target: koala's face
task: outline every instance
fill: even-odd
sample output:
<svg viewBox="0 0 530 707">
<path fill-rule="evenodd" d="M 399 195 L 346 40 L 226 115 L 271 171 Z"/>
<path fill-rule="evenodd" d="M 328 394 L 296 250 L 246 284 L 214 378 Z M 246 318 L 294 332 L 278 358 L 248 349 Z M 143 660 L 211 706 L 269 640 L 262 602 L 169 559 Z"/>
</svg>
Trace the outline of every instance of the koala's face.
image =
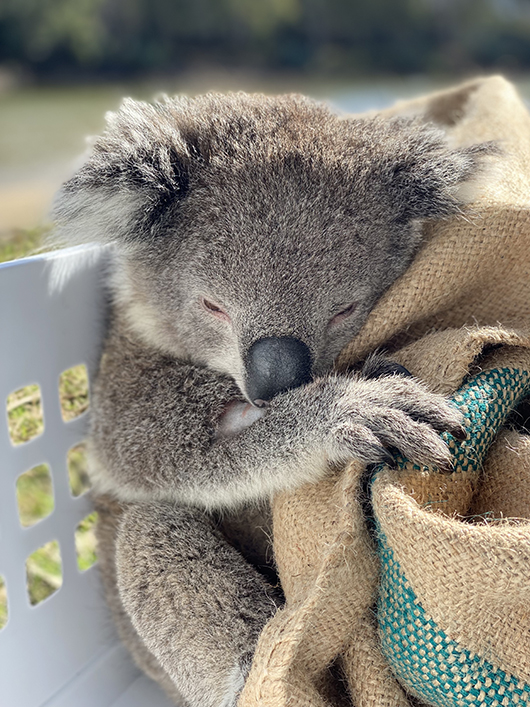
<svg viewBox="0 0 530 707">
<path fill-rule="evenodd" d="M 282 174 L 273 185 L 246 171 L 235 176 L 228 171 L 191 192 L 176 219 L 179 228 L 145 250 L 141 249 L 125 260 L 129 322 L 144 334 L 144 339 L 171 353 L 231 375 L 249 398 L 267 400 L 277 391 L 329 370 L 337 354 L 359 329 L 379 296 L 408 264 L 416 239 L 413 225 L 393 226 L 373 205 L 343 204 L 335 186 L 315 174 L 302 193 L 296 181 Z M 398 246 L 404 235 L 409 247 L 404 251 Z M 260 377 L 259 370 L 273 368 Z"/>
<path fill-rule="evenodd" d="M 335 116 L 324 106 L 293 96 L 270 98 L 237 94 L 165 101 L 154 106 L 130 101 L 111 119 L 108 132 L 96 143 L 90 160 L 60 192 L 56 210 L 59 225 L 117 245 L 117 267 L 114 279 L 116 304 L 148 345 L 232 376 L 250 401 L 267 400 L 282 390 L 299 385 L 330 369 L 339 351 L 359 330 L 379 297 L 408 266 L 419 243 L 421 219 L 446 216 L 458 210 L 455 187 L 472 174 L 476 162 L 473 150 L 448 153 L 437 130 L 408 121 L 349 120 Z"/>
</svg>

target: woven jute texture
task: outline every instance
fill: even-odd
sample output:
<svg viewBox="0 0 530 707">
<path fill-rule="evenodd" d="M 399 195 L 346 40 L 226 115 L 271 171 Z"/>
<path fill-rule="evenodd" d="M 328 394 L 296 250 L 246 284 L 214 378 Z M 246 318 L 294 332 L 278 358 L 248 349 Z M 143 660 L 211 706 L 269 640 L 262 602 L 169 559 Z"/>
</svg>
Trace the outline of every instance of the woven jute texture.
<svg viewBox="0 0 530 707">
<path fill-rule="evenodd" d="M 407 273 L 381 298 L 359 335 L 343 351 L 337 363 L 339 371 L 380 346 L 435 390 L 451 396 L 464 412 L 470 436 L 463 446 L 448 438 L 455 457 L 455 472 L 445 476 L 403 461 L 399 470 L 379 469 L 369 489 L 374 519 L 367 524 L 362 486 L 363 468 L 355 463 L 315 485 L 277 496 L 274 502 L 274 549 L 287 603 L 264 628 L 239 707 L 320 707 L 343 704 L 358 707 L 398 707 L 421 703 L 456 706 L 530 704 L 530 517 L 530 438 L 500 428 L 510 408 L 528 392 L 530 356 L 530 117 L 512 85 L 499 76 L 470 82 L 453 89 L 395 106 L 383 114 L 415 115 L 443 126 L 454 147 L 496 139 L 503 154 L 489 157 L 479 178 L 467 188 L 470 205 L 464 216 L 425 227 L 423 245 Z"/>
</svg>

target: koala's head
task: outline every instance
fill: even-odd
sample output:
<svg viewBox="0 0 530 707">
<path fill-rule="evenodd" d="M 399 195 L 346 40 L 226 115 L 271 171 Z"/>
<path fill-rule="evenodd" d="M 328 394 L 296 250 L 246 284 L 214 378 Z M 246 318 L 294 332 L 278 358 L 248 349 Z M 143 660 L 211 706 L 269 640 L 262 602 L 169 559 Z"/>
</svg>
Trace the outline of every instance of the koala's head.
<svg viewBox="0 0 530 707">
<path fill-rule="evenodd" d="M 473 176 L 481 147 L 450 151 L 438 129 L 409 119 L 351 118 L 336 116 L 325 106 L 300 96 L 211 95 L 191 99 L 175 97 L 152 105 L 127 99 L 117 113 L 108 115 L 108 130 L 95 142 L 89 160 L 60 190 L 54 212 L 60 237 L 66 242 L 93 241 L 113 244 L 117 257 L 113 281 L 116 307 L 147 344 L 170 354 L 231 375 L 249 400 L 267 400 L 330 369 L 338 352 L 359 330 L 379 297 L 407 269 L 421 240 L 421 221 L 446 217 L 459 211 L 458 185 Z"/>
</svg>

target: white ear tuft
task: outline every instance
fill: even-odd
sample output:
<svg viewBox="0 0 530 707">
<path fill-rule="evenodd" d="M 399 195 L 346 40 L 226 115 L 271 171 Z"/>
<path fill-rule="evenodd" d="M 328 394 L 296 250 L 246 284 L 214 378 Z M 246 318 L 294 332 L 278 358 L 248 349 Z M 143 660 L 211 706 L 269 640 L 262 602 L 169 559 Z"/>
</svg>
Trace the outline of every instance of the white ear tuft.
<svg viewBox="0 0 530 707">
<path fill-rule="evenodd" d="M 134 226 L 138 212 L 146 198 L 143 194 L 123 191 L 113 193 L 106 190 L 83 190 L 71 192 L 64 188 L 57 195 L 52 213 L 56 226 L 51 239 L 59 245 L 75 245 L 94 242 L 102 244 L 115 243 L 126 245 L 131 243 L 130 234 Z"/>
</svg>

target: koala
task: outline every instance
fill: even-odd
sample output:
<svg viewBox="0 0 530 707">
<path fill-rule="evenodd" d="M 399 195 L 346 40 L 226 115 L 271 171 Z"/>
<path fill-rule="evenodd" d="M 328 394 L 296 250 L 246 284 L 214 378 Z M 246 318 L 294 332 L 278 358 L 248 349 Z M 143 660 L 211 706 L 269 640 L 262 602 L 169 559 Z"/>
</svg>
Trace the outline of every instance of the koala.
<svg viewBox="0 0 530 707">
<path fill-rule="evenodd" d="M 279 492 L 314 483 L 354 458 L 367 464 L 392 463 L 395 449 L 420 464 L 449 465 L 449 451 L 438 432 L 461 433 L 459 413 L 445 400 L 376 355 L 358 372 L 337 373 L 333 366 L 337 354 L 357 334 L 379 298 L 408 267 L 421 243 L 423 221 L 448 217 L 463 208 L 458 189 L 477 172 L 484 146 L 450 150 L 438 128 L 412 119 L 353 118 L 334 114 L 327 106 L 298 95 L 210 94 L 193 98 L 165 98 L 153 104 L 127 99 L 116 113 L 108 115 L 106 132 L 95 141 L 87 160 L 59 192 L 54 207 L 58 238 L 69 244 L 93 241 L 109 245 L 113 255 L 108 280 L 113 302 L 109 332 L 92 396 L 90 439 L 90 472 L 96 504 L 100 511 L 99 558 L 108 600 L 122 637 L 140 666 L 163 686 L 176 703 L 196 707 L 233 707 L 244 684 L 261 630 L 283 601 L 270 555 L 270 498 Z"/>
</svg>

